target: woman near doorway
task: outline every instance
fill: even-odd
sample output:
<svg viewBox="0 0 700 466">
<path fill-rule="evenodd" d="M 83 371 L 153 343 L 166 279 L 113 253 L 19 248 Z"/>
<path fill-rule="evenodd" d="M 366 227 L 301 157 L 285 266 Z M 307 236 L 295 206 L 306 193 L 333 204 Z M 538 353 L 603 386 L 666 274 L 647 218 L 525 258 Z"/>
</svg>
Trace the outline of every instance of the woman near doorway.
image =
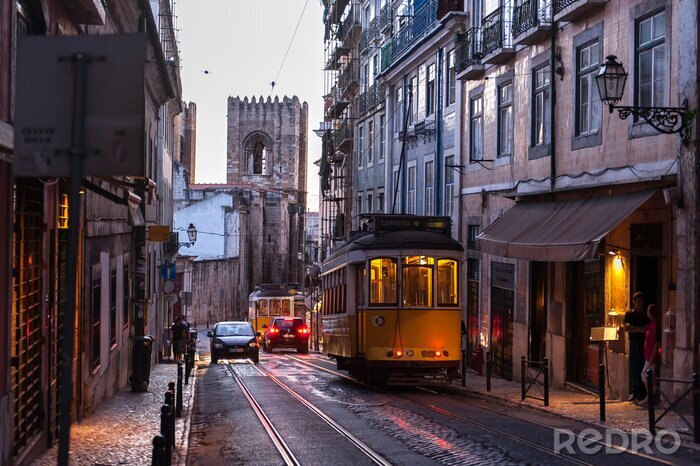
<svg viewBox="0 0 700 466">
<path fill-rule="evenodd" d="M 642 380 L 646 382 L 647 396 L 641 402 L 640 404 L 647 404 L 650 391 L 647 375 L 648 370 L 654 370 L 655 358 L 658 351 L 658 342 L 659 314 L 657 306 L 652 304 L 647 307 L 647 315 L 650 320 L 649 326 L 647 326 L 644 343 L 644 351 L 645 363 L 641 374 Z"/>
</svg>

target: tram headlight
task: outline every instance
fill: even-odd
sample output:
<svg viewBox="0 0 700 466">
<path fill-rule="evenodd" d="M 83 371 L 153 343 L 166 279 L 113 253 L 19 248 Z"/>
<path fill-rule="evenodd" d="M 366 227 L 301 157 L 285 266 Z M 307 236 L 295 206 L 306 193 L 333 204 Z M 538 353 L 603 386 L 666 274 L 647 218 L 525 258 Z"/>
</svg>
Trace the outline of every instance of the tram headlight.
<svg viewBox="0 0 700 466">
<path fill-rule="evenodd" d="M 401 358 L 403 355 L 403 351 L 401 350 L 396 350 L 394 354 L 396 358 Z"/>
<path fill-rule="evenodd" d="M 440 357 L 442 354 L 442 352 L 440 351 L 436 351 L 435 354 L 436 357 Z"/>
</svg>

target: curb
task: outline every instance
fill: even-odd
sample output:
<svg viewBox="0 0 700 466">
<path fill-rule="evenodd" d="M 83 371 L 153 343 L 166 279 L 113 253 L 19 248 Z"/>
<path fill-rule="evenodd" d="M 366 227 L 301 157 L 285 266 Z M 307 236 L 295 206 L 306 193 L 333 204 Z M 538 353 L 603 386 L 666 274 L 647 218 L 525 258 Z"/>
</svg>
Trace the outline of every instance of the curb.
<svg viewBox="0 0 700 466">
<path fill-rule="evenodd" d="M 178 466 L 186 466 L 188 455 L 189 439 L 191 427 L 191 419 L 194 406 L 194 398 L 197 385 L 197 378 L 196 371 L 198 367 L 195 363 L 191 379 L 192 380 L 190 392 L 188 398 L 187 408 L 183 414 L 183 426 L 179 441 L 176 460 L 172 463 Z"/>
</svg>

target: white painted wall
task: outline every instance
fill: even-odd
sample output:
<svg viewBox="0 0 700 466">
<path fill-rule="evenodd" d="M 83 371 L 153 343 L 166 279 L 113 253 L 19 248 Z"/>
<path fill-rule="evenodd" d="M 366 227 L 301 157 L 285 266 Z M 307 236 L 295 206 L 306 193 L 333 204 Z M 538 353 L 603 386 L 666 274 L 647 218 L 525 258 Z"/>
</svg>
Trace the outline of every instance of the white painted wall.
<svg viewBox="0 0 700 466">
<path fill-rule="evenodd" d="M 230 243 L 226 248 L 226 237 L 239 238 L 238 228 L 239 222 L 233 220 L 238 218 L 238 211 L 231 211 L 233 204 L 233 197 L 229 194 L 221 193 L 214 196 L 192 204 L 174 213 L 173 231 L 179 232 L 179 242 L 188 242 L 187 229 L 190 223 L 194 224 L 198 231 L 197 239 L 194 245 L 189 248 L 181 248 L 182 253 L 188 255 L 196 255 L 199 259 L 231 257 L 237 257 L 239 252 L 238 243 L 234 249 Z M 227 216 L 232 218 L 227 223 Z"/>
</svg>

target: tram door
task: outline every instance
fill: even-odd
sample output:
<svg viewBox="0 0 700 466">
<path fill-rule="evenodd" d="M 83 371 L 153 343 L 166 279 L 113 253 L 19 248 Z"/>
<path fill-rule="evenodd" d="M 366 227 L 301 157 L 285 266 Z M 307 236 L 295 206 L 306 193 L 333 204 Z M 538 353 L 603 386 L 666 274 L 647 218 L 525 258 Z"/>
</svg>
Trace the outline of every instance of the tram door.
<svg viewBox="0 0 700 466">
<path fill-rule="evenodd" d="M 514 266 L 510 264 L 491 262 L 491 337 L 491 349 L 493 360 L 493 368 L 495 373 L 507 380 L 512 380 L 513 348 L 514 272 Z"/>
<path fill-rule="evenodd" d="M 363 266 L 356 268 L 355 286 L 356 316 L 356 329 L 357 333 L 355 341 L 356 341 L 356 352 L 357 356 L 365 356 L 366 340 L 366 326 L 367 318 L 365 306 L 366 305 L 365 294 L 366 268 Z M 350 309 L 347 310 L 350 314 Z"/>
</svg>

